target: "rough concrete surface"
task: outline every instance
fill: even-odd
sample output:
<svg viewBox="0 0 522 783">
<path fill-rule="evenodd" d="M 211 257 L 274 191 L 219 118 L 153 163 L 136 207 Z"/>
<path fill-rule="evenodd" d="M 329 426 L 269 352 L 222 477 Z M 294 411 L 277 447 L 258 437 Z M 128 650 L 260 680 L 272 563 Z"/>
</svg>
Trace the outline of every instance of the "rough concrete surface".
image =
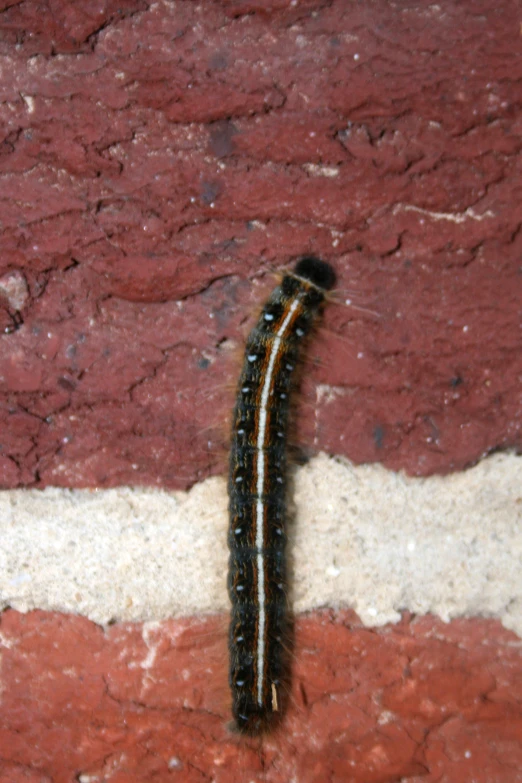
<svg viewBox="0 0 522 783">
<path fill-rule="evenodd" d="M 522 65 L 517 0 L 390 4 L 387 0 L 354 3 L 301 0 L 166 2 L 26 0 L 0 5 L 0 330 L 0 487 L 149 485 L 183 489 L 211 473 L 223 473 L 224 458 L 215 447 L 232 401 L 223 391 L 238 374 L 229 349 L 242 343 L 247 321 L 273 284 L 268 273 L 307 251 L 327 257 L 339 272 L 339 298 L 369 310 L 329 306 L 323 335 L 309 353 L 297 436 L 302 446 L 424 475 L 464 468 L 497 448 L 520 447 L 522 426 L 520 324 L 522 234 L 520 230 Z"/>
<path fill-rule="evenodd" d="M 462 474 L 416 480 L 389 472 L 379 466 L 355 467 L 321 455 L 295 473 L 296 512 L 291 531 L 293 606 L 297 613 L 323 606 L 351 607 L 368 626 L 399 620 L 402 609 L 421 614 L 432 612 L 446 620 L 463 615 L 484 615 L 500 618 L 504 624 L 522 634 L 522 458 L 497 454 Z M 43 491 L 8 491 L 0 494 L 0 592 L 3 604 L 25 611 L 34 607 L 80 613 L 101 624 L 114 620 L 157 620 L 175 616 L 227 611 L 226 489 L 224 480 L 213 477 L 185 494 L 123 488 L 97 492 L 50 489 Z"/>
</svg>

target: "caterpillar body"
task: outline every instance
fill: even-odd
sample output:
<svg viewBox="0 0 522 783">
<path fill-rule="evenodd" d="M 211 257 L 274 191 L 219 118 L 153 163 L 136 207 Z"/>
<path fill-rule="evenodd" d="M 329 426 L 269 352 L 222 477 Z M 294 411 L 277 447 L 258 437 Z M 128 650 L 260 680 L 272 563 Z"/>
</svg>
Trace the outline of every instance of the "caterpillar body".
<svg viewBox="0 0 522 783">
<path fill-rule="evenodd" d="M 310 330 L 323 304 L 326 293 L 335 284 L 335 274 L 330 264 L 313 257 L 304 257 L 285 275 L 264 306 L 257 323 L 248 338 L 233 417 L 229 480 L 229 562 L 228 589 L 232 607 L 229 634 L 230 665 L 229 674 L 234 722 L 239 732 L 254 735 L 271 731 L 281 718 L 289 664 L 287 644 L 289 621 L 286 593 L 286 450 L 291 383 L 302 340 Z"/>
</svg>

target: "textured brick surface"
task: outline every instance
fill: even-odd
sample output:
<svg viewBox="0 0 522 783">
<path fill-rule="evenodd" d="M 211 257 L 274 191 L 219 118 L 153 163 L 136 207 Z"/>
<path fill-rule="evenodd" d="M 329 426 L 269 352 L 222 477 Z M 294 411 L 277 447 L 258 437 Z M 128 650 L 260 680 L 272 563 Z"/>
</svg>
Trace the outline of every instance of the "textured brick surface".
<svg viewBox="0 0 522 783">
<path fill-rule="evenodd" d="M 233 356 L 256 306 L 273 282 L 269 272 L 305 251 L 324 255 L 339 270 L 339 295 L 372 312 L 331 305 L 306 367 L 297 438 L 306 451 L 320 449 L 421 474 L 462 468 L 495 448 L 520 447 L 522 418 L 520 328 L 522 234 L 520 230 L 522 68 L 515 0 L 396 4 L 280 0 L 158 3 L 104 0 L 35 2 L 0 3 L 0 486 L 109 486 L 121 484 L 182 487 L 224 467 L 224 426 L 237 367 Z M 128 783 L 148 781 L 342 781 L 436 783 L 515 783 L 522 780 L 520 642 L 495 621 L 410 619 L 378 631 L 362 628 L 351 615 L 318 614 L 298 619 L 291 708 L 282 733 L 259 747 L 241 744 L 227 732 L 225 619 L 114 626 L 105 630 L 76 616 L 6 611 L 1 617 L 0 783 Z"/>
<path fill-rule="evenodd" d="M 261 744 L 240 742 L 225 728 L 228 719 L 222 619 L 190 620 L 143 625 L 117 625 L 106 630 L 78 617 L 34 612 L 24 616 L 12 611 L 3 613 L 0 627 L 2 650 L 2 710 L 0 718 L 1 783 L 26 780 L 65 783 L 72 781 L 119 783 L 180 780 L 192 783 L 259 780 L 310 783 L 341 781 L 391 783 L 403 778 L 424 783 L 440 782 L 515 783 L 522 780 L 522 661 L 516 637 L 494 621 L 455 621 L 448 625 L 429 617 L 415 620 L 406 616 L 400 624 L 376 630 L 361 628 L 354 615 L 325 612 L 302 617 L 297 621 L 292 703 L 281 733 Z"/>
<path fill-rule="evenodd" d="M 341 292 L 379 315 L 332 305 L 308 366 L 297 438 L 307 450 L 321 449 L 422 474 L 461 468 L 495 448 L 520 445 L 522 416 L 519 306 L 522 297 L 520 203 L 522 66 L 516 2 L 417 3 L 269 2 L 53 2 L 50 6 L 28 1 L 4 4 L 0 13 L 0 225 L 2 236 L 0 267 L 0 486 L 102 486 L 139 483 L 181 488 L 225 465 L 218 446 L 231 397 L 225 392 L 237 370 L 228 348 L 242 341 L 245 321 L 270 284 L 264 273 L 307 250 L 323 255 L 336 265 Z"/>
</svg>

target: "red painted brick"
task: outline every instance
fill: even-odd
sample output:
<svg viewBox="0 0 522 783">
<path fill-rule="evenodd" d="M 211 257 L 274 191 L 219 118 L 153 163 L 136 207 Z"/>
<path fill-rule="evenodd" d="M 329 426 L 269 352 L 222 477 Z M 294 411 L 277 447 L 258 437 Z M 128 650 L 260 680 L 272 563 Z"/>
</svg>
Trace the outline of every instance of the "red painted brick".
<svg viewBox="0 0 522 783">
<path fill-rule="evenodd" d="M 241 741 L 228 732 L 224 618 L 167 621 L 146 626 L 126 624 L 103 629 L 80 617 L 35 612 L 25 615 L 6 610 L 1 619 L 3 700 L 0 721 L 0 757 L 4 761 L 0 781 L 44 780 L 65 783 L 86 776 L 109 783 L 147 780 L 224 781 L 249 780 L 252 774 L 272 783 L 294 779 L 304 783 L 345 780 L 383 783 L 397 780 L 508 783 L 522 781 L 522 661 L 518 639 L 493 620 L 460 620 L 447 625 L 431 617 L 413 618 L 405 616 L 400 624 L 379 629 L 362 628 L 352 613 L 319 612 L 297 619 L 291 705 L 280 733 L 262 743 Z"/>
<path fill-rule="evenodd" d="M 105 486 L 139 483 L 181 488 L 226 465 L 218 447 L 231 398 L 221 390 L 233 384 L 237 368 L 225 348 L 244 339 L 245 323 L 271 283 L 265 273 L 306 251 L 326 256 L 338 269 L 340 290 L 356 289 L 350 298 L 378 314 L 330 306 L 322 338 L 311 348 L 297 436 L 303 448 L 347 455 L 356 462 L 375 461 L 419 475 L 462 469 L 495 448 L 520 447 L 522 421 L 520 327 L 520 139 L 521 59 L 515 0 L 392 6 L 384 0 L 354 4 L 318 0 L 158 4 L 85 0 L 80 5 L 56 0 L 51 11 L 30 0 L 0 11 L 2 156 L 0 298 L 0 396 L 0 486 Z M 24 302 L 1 288 L 6 274 L 24 282 Z M 316 386 L 335 387 L 317 399 Z"/>
</svg>

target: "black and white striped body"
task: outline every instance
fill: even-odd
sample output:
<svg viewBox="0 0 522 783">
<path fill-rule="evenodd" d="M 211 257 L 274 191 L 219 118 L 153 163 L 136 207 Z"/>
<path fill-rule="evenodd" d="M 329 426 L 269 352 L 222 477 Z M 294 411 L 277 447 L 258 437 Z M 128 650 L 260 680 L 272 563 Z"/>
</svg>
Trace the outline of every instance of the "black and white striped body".
<svg viewBox="0 0 522 783">
<path fill-rule="evenodd" d="M 248 338 L 233 421 L 229 483 L 230 514 L 229 541 L 230 554 L 228 586 L 232 607 L 229 641 L 230 651 L 230 684 L 232 692 L 234 718 L 238 729 L 244 733 L 257 734 L 270 730 L 281 714 L 285 682 L 288 678 L 288 616 L 286 592 L 285 526 L 286 458 L 287 431 L 291 382 L 302 339 L 309 331 L 324 300 L 325 293 L 335 282 L 335 274 L 329 265 L 314 258 L 303 258 L 293 272 L 287 274 L 265 304 L 257 324 Z"/>
</svg>

